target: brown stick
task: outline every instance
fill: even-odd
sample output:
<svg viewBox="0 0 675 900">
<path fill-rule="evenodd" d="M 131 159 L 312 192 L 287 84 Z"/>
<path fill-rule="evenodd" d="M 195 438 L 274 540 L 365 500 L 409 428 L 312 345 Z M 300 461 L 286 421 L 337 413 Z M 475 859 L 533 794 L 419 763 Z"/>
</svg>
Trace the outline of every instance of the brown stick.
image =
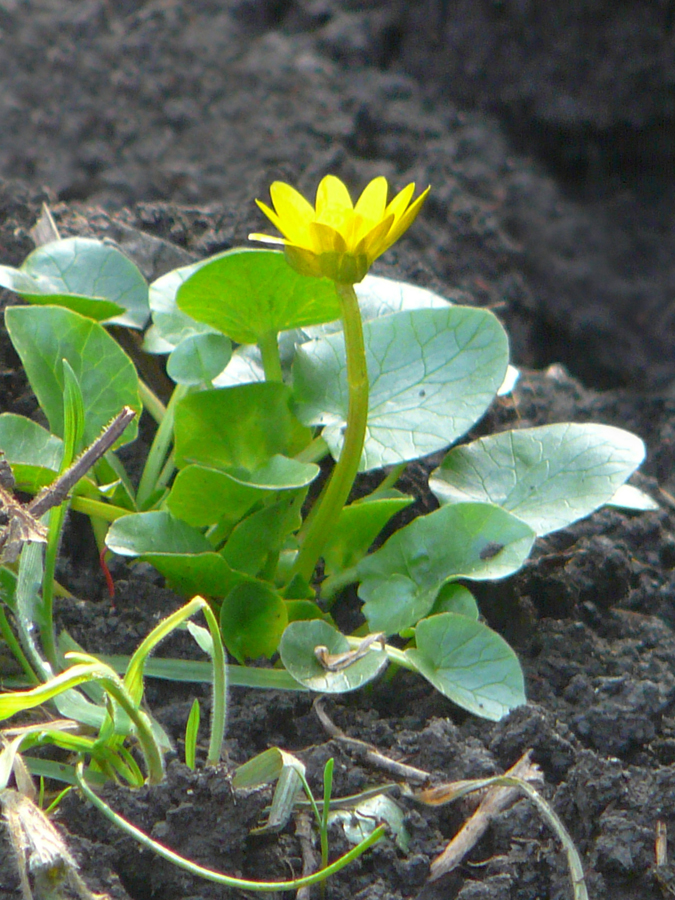
<svg viewBox="0 0 675 900">
<path fill-rule="evenodd" d="M 520 792 L 516 789 L 508 787 L 493 787 L 488 788 L 478 808 L 440 855 L 432 862 L 429 881 L 437 880 L 457 867 L 484 834 L 493 818 L 517 800 Z M 458 783 L 448 783 L 421 792 L 415 797 L 428 805 L 442 805 L 452 800 L 457 791 Z M 542 774 L 538 767 L 530 761 L 532 750 L 528 750 L 506 774 L 528 781 L 542 781 Z"/>
</svg>

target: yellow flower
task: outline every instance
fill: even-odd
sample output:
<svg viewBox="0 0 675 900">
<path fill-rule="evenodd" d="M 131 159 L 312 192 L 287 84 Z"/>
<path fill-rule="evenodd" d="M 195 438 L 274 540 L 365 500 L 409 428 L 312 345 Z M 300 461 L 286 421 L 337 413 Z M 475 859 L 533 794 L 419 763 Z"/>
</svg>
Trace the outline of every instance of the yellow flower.
<svg viewBox="0 0 675 900">
<path fill-rule="evenodd" d="M 250 234 L 249 239 L 283 245 L 289 263 L 302 274 L 318 277 L 325 276 L 339 283 L 350 284 L 358 283 L 364 278 L 375 259 L 385 252 L 413 223 L 429 191 L 429 187 L 411 204 L 416 184 L 410 183 L 387 204 L 388 187 L 386 178 L 380 176 L 369 182 L 354 206 L 344 182 L 329 174 L 321 180 L 317 190 L 315 208 L 290 185 L 278 181 L 271 184 L 270 193 L 274 209 L 256 199 L 257 204 L 284 237 L 280 238 L 261 234 Z"/>
</svg>

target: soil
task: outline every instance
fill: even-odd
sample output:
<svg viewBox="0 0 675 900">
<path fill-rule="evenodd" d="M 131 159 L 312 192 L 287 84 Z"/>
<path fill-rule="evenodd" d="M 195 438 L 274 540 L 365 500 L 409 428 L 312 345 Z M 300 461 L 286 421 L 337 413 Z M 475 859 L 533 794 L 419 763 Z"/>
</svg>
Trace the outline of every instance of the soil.
<svg viewBox="0 0 675 900">
<path fill-rule="evenodd" d="M 545 779 L 542 789 L 580 848 L 592 900 L 647 900 L 675 893 L 670 863 L 655 869 L 654 844 L 657 821 L 675 834 L 675 311 L 675 228 L 673 224 L 673 3 L 577 1 L 558 14 L 535 2 L 355 2 L 331 0 L 116 0 L 1 0 L 0 5 L 0 262 L 17 266 L 33 247 L 29 231 L 47 199 L 62 233 L 100 235 L 117 241 L 151 279 L 182 263 L 243 243 L 261 221 L 252 201 L 278 176 L 307 191 L 329 170 L 358 189 L 375 175 L 432 186 L 431 198 L 414 228 L 374 269 L 495 310 L 510 331 L 514 361 L 524 372 L 513 398 L 495 405 L 479 431 L 562 421 L 591 421 L 619 425 L 644 437 L 649 454 L 635 482 L 661 503 L 658 512 L 631 514 L 608 509 L 539 542 L 523 572 L 480 591 L 481 612 L 518 650 L 525 671 L 529 703 L 495 725 L 466 715 L 408 672 L 327 703 L 327 712 L 344 732 L 445 781 L 503 773 L 530 747 Z M 148 680 L 148 704 L 177 744 L 164 785 L 140 790 L 106 789 L 106 799 L 142 828 L 204 865 L 250 878 L 283 879 L 302 870 L 302 853 L 292 825 L 279 835 L 250 836 L 269 794 L 233 795 L 227 778 L 230 767 L 273 745 L 303 758 L 314 789 L 327 757 L 335 756 L 335 796 L 347 795 L 389 778 L 325 735 L 308 695 L 231 689 L 226 760 L 220 769 L 191 772 L 180 763 L 185 722 L 194 695 L 209 709 L 207 689 Z M 430 864 L 470 813 L 470 804 L 426 808 L 400 793 L 412 842 L 406 855 L 388 839 L 328 883 L 327 898 L 560 900 L 573 896 L 560 846 L 526 800 L 501 813 L 462 865 L 443 881 L 427 882 Z M 115 562 L 116 597 L 111 605 L 85 523 L 71 516 L 59 576 L 80 600 L 60 603 L 58 620 L 90 651 L 129 653 L 157 620 L 180 604 L 152 569 Z M 139 848 L 71 792 L 56 816 L 91 888 L 123 900 L 205 900 L 239 894 L 187 875 Z M 39 416 L 5 333 L 0 336 L 0 410 Z M 0 894 L 19 897 L 18 879 L 4 837 L 0 837 Z M 403 484 L 429 509 L 424 462 L 410 467 Z M 171 638 L 163 653 L 188 653 L 183 640 Z M 336 829 L 330 840 L 335 854 L 347 846 Z M 144 421 L 138 453 L 152 433 Z"/>
</svg>

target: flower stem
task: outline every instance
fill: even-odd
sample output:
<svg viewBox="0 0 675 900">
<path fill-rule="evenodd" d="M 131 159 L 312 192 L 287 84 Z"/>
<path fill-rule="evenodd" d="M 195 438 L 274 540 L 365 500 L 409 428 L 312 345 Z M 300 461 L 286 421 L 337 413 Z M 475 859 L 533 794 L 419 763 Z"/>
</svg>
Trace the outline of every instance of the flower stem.
<svg viewBox="0 0 675 900">
<path fill-rule="evenodd" d="M 271 331 L 261 336 L 259 340 L 258 345 L 262 358 L 264 372 L 266 381 L 282 382 L 283 380 L 281 364 L 279 352 L 277 332 Z"/>
<path fill-rule="evenodd" d="M 306 581 L 310 580 L 316 564 L 336 522 L 348 498 L 360 464 L 367 424 L 369 388 L 361 315 L 353 285 L 335 283 L 340 301 L 345 344 L 349 398 L 347 419 L 343 447 L 328 484 L 319 501 L 308 517 L 299 535 L 300 549 L 294 565 L 293 574 L 300 574 Z"/>
</svg>

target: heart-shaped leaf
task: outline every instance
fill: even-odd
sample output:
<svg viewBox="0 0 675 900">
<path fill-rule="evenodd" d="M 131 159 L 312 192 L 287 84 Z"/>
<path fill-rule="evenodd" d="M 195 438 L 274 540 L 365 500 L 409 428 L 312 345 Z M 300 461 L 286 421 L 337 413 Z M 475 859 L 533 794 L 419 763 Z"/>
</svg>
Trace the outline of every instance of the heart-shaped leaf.
<svg viewBox="0 0 675 900">
<path fill-rule="evenodd" d="M 622 429 L 606 425 L 565 423 L 505 432 L 489 436 L 451 450 L 440 467 L 431 474 L 430 487 L 442 504 L 471 501 L 489 502 L 499 505 L 525 521 L 540 535 L 562 528 L 587 515 L 612 499 L 616 492 L 644 459 L 645 448 L 640 438 Z"/>
<path fill-rule="evenodd" d="M 138 267 L 113 244 L 89 238 L 72 237 L 41 245 L 27 257 L 19 271 L 5 266 L 0 267 L 0 284 L 16 292 L 33 303 L 63 306 L 92 318 L 139 329 L 144 327 L 149 315 L 148 285 Z"/>
<path fill-rule="evenodd" d="M 247 579 L 236 586 L 223 600 L 221 605 L 220 622 L 223 639 L 227 648 L 242 665 L 246 659 L 253 659 L 263 656 L 269 657 L 276 652 L 281 637 L 288 622 L 286 605 L 282 598 L 266 583 Z"/>
<path fill-rule="evenodd" d="M 342 693 L 358 689 L 378 675 L 387 664 L 387 655 L 378 645 L 343 669 L 332 671 L 323 667 L 315 654 L 315 647 L 326 647 L 329 655 L 337 655 L 350 651 L 350 644 L 344 636 L 325 621 L 315 619 L 313 620 L 291 622 L 284 633 L 279 646 L 279 651 L 283 664 L 292 677 L 311 690 L 323 693 Z"/>
<path fill-rule="evenodd" d="M 199 463 L 209 467 L 225 469 L 240 468 L 242 480 L 247 481 L 251 473 L 268 463 L 277 454 L 292 456 L 309 443 L 311 432 L 300 424 L 290 411 L 290 392 L 288 387 L 279 383 L 269 382 L 201 392 L 186 396 L 177 406 L 175 417 L 175 440 L 176 462 L 179 467 L 189 463 Z"/>
<path fill-rule="evenodd" d="M 444 309 L 423 309 L 389 315 L 363 324 L 370 386 L 369 415 L 361 471 L 415 459 L 446 447 L 466 432 L 485 412 L 503 381 L 508 361 L 508 342 L 503 328 L 489 311 L 453 306 Z M 335 458 L 339 456 L 348 411 L 348 390 L 343 336 L 340 332 L 298 347 L 293 369 L 294 389 L 297 415 L 306 425 L 324 425 L 323 436 Z"/>
<path fill-rule="evenodd" d="M 329 321 L 340 317 L 340 307 L 334 284 L 327 279 L 309 279 L 299 274 L 289 266 L 283 253 L 266 250 L 240 249 L 226 252 L 199 268 L 178 290 L 177 301 L 180 309 L 198 321 L 204 322 L 241 344 L 255 344 L 265 335 L 290 329 Z"/>
<path fill-rule="evenodd" d="M 223 335 L 215 333 L 192 335 L 181 342 L 170 355 L 167 364 L 167 373 L 173 381 L 179 384 L 190 385 L 210 384 L 215 377 L 221 373 L 227 364 L 231 356 L 232 347 L 229 339 Z"/>
<path fill-rule="evenodd" d="M 399 632 L 415 624 L 430 612 L 441 586 L 448 581 L 464 578 L 477 581 L 502 578 L 518 570 L 529 555 L 535 536 L 531 528 L 519 519 L 492 504 L 465 503 L 444 507 L 429 515 L 418 518 L 394 534 L 383 547 L 361 561 L 356 568 L 360 580 L 359 595 L 365 602 L 364 608 L 371 630 L 388 634 Z"/>
<path fill-rule="evenodd" d="M 459 614 L 443 613 L 422 620 L 418 623 L 415 633 L 417 648 L 406 650 L 406 656 L 427 679 L 442 693 L 458 705 L 483 718 L 498 721 L 512 709 L 525 703 L 524 682 L 522 671 L 516 654 L 500 636 L 482 623 Z"/>
</svg>

